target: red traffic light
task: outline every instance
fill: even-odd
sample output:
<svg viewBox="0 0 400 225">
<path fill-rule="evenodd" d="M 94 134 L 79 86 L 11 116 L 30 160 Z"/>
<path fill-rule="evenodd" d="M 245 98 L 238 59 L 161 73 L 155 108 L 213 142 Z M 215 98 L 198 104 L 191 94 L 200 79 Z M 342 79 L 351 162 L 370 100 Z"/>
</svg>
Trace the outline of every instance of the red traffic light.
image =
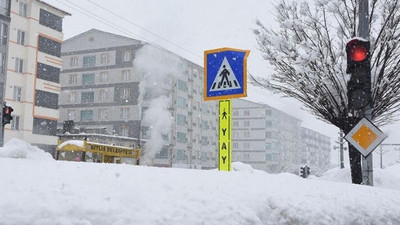
<svg viewBox="0 0 400 225">
<path fill-rule="evenodd" d="M 365 60 L 368 56 L 369 51 L 366 46 L 367 42 L 361 41 L 357 39 L 354 39 L 347 43 L 346 48 L 346 49 L 348 56 L 352 61 L 357 62 L 361 62 Z"/>
<path fill-rule="evenodd" d="M 10 109 L 11 108 L 7 107 L 5 109 L 5 114 L 10 114 Z"/>
</svg>

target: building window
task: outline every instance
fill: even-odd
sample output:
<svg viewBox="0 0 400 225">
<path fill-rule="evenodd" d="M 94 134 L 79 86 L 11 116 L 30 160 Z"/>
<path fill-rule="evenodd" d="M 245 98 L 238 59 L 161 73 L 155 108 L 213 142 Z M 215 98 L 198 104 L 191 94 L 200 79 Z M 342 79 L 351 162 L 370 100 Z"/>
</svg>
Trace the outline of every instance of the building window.
<svg viewBox="0 0 400 225">
<path fill-rule="evenodd" d="M 6 24 L 2 23 L 0 23 L 0 45 L 5 46 L 7 44 L 8 38 L 8 26 Z"/>
<path fill-rule="evenodd" d="M 129 126 L 121 126 L 120 129 L 120 134 L 121 136 L 125 136 L 125 137 L 129 136 Z"/>
<path fill-rule="evenodd" d="M 121 99 L 125 100 L 130 99 L 130 89 L 128 88 L 122 88 L 120 91 L 120 99 Z"/>
<path fill-rule="evenodd" d="M 272 127 L 272 121 L 268 121 L 267 119 L 266 123 L 266 127 Z"/>
<path fill-rule="evenodd" d="M 25 32 L 21 30 L 18 30 L 17 33 L 17 43 L 21 45 L 24 45 L 25 43 Z"/>
<path fill-rule="evenodd" d="M 83 74 L 82 77 L 82 85 L 87 85 L 94 84 L 95 82 L 95 74 Z"/>
<path fill-rule="evenodd" d="M 178 79 L 178 88 L 179 90 L 187 92 L 188 89 L 187 84 L 185 81 L 181 80 Z"/>
<path fill-rule="evenodd" d="M 20 102 L 21 100 L 22 87 L 14 86 L 13 93 L 13 101 Z"/>
<path fill-rule="evenodd" d="M 238 121 L 233 121 L 233 127 L 238 127 Z"/>
<path fill-rule="evenodd" d="M 39 36 L 39 43 L 38 50 L 41 52 L 58 57 L 62 56 L 61 55 L 61 43 L 42 36 Z"/>
<path fill-rule="evenodd" d="M 77 74 L 70 74 L 69 77 L 69 84 L 77 84 Z"/>
<path fill-rule="evenodd" d="M 92 121 L 93 119 L 93 110 L 82 110 L 81 113 L 81 121 Z"/>
<path fill-rule="evenodd" d="M 129 51 L 124 51 L 123 54 L 123 61 L 126 62 L 130 61 L 132 59 L 131 54 L 131 52 Z"/>
<path fill-rule="evenodd" d="M 68 95 L 68 102 L 73 103 L 76 101 L 76 92 L 70 92 Z"/>
<path fill-rule="evenodd" d="M 96 62 L 96 56 L 84 56 L 83 59 L 83 67 L 91 67 L 95 66 Z"/>
<path fill-rule="evenodd" d="M 19 130 L 19 123 L 20 117 L 18 116 L 13 116 L 13 119 L 11 121 L 11 129 L 14 130 Z"/>
<path fill-rule="evenodd" d="M 37 63 L 37 78 L 53 82 L 58 83 L 59 83 L 60 69 L 60 68 L 55 67 L 41 63 Z"/>
<path fill-rule="evenodd" d="M 33 118 L 33 126 L 32 133 L 35 134 L 47 135 L 51 136 L 55 136 L 57 131 L 57 122 L 56 120 L 52 120 L 37 118 Z"/>
<path fill-rule="evenodd" d="M 208 121 L 204 121 L 203 119 L 202 124 L 202 129 L 204 130 L 208 130 L 209 128 Z"/>
<path fill-rule="evenodd" d="M 100 59 L 100 63 L 103 64 L 108 64 L 109 62 L 109 54 L 107 53 L 102 53 Z"/>
<path fill-rule="evenodd" d="M 5 67 L 6 59 L 6 54 L 4 52 L 0 52 L 0 74 L 3 75 L 6 73 L 6 65 Z"/>
<path fill-rule="evenodd" d="M 177 133 L 177 141 L 182 143 L 186 143 L 186 133 L 178 132 Z"/>
<path fill-rule="evenodd" d="M 58 94 L 53 93 L 40 90 L 36 90 L 35 97 L 35 102 L 36 106 L 37 106 L 54 109 L 58 109 Z"/>
<path fill-rule="evenodd" d="M 99 97 L 100 101 L 106 101 L 107 99 L 107 90 L 105 89 L 103 89 L 99 91 Z"/>
<path fill-rule="evenodd" d="M 19 16 L 26 18 L 27 17 L 28 5 L 25 3 L 20 1 L 19 4 Z"/>
<path fill-rule="evenodd" d="M 76 56 L 72 57 L 70 59 L 70 66 L 73 67 L 77 67 L 78 66 L 78 62 L 79 58 Z"/>
<path fill-rule="evenodd" d="M 163 146 L 161 151 L 156 154 L 155 158 L 166 159 L 168 158 L 169 154 L 169 150 L 168 146 Z"/>
<path fill-rule="evenodd" d="M 250 115 L 250 111 L 248 110 L 244 110 L 244 116 L 249 116 Z"/>
<path fill-rule="evenodd" d="M 186 123 L 186 116 L 179 114 L 177 114 L 177 125 L 185 125 Z"/>
<path fill-rule="evenodd" d="M 94 102 L 94 92 L 82 92 L 81 97 L 81 102 L 83 103 Z"/>
<path fill-rule="evenodd" d="M 40 24 L 50 28 L 61 32 L 62 30 L 62 17 L 58 16 L 43 9 L 40 9 L 40 13 L 39 22 Z"/>
<path fill-rule="evenodd" d="M 104 71 L 100 72 L 100 82 L 103 83 L 107 82 L 109 77 L 109 73 L 107 71 Z"/>
<path fill-rule="evenodd" d="M 101 108 L 103 109 L 99 109 L 99 118 L 102 119 L 107 119 L 107 109 L 105 108 Z"/>
<path fill-rule="evenodd" d="M 244 121 L 244 127 L 249 127 L 250 126 L 250 122 L 248 121 Z"/>
<path fill-rule="evenodd" d="M 266 116 L 271 116 L 272 115 L 272 111 L 270 110 L 266 110 Z"/>
<path fill-rule="evenodd" d="M 124 119 L 128 119 L 129 117 L 130 109 L 126 107 L 122 107 L 124 108 L 121 108 L 121 118 Z"/>
<path fill-rule="evenodd" d="M 15 71 L 18 73 L 23 73 L 23 65 L 24 67 L 23 63 L 23 59 L 17 58 L 15 58 Z"/>
<path fill-rule="evenodd" d="M 185 160 L 186 158 L 185 151 L 183 150 L 177 150 L 176 156 L 176 160 Z"/>
<path fill-rule="evenodd" d="M 250 132 L 248 131 L 246 131 L 243 133 L 245 138 L 251 137 L 250 136 Z"/>
<path fill-rule="evenodd" d="M 131 80 L 131 70 L 122 70 L 122 81 L 127 81 Z"/>
<path fill-rule="evenodd" d="M 10 16 L 9 7 L 9 0 L 0 0 L 0 14 L 4 15 L 9 17 Z"/>
<path fill-rule="evenodd" d="M 200 143 L 203 145 L 208 145 L 209 144 L 208 137 L 206 136 L 202 136 L 201 139 Z"/>
<path fill-rule="evenodd" d="M 67 110 L 67 116 L 68 120 L 76 120 L 77 116 L 77 111 L 75 110 Z"/>
<path fill-rule="evenodd" d="M 177 106 L 180 108 L 186 108 L 186 99 L 185 99 L 181 97 L 177 97 Z"/>
</svg>

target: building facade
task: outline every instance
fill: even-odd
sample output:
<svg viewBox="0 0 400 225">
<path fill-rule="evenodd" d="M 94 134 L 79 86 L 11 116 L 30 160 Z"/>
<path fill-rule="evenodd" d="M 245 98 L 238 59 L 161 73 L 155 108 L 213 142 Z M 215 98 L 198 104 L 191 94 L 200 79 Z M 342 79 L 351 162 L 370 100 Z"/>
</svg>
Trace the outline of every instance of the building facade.
<svg viewBox="0 0 400 225">
<path fill-rule="evenodd" d="M 329 138 L 314 131 L 313 136 L 318 135 L 323 138 L 324 142 L 323 156 L 319 156 L 320 152 L 315 151 L 312 159 L 305 153 L 304 149 L 307 148 L 303 139 L 302 131 L 308 130 L 301 127 L 301 120 L 291 116 L 266 104 L 253 102 L 241 99 L 234 99 L 232 103 L 233 107 L 233 134 L 232 139 L 233 161 L 240 161 L 249 164 L 254 168 L 266 171 L 271 173 L 288 172 L 297 173 L 301 165 L 310 162 L 309 166 L 319 165 L 323 164 L 330 165 L 329 157 L 325 157 L 325 148 L 327 143 L 329 153 Z"/>
<path fill-rule="evenodd" d="M 54 151 L 57 139 L 56 134 L 56 127 L 59 119 L 58 102 L 58 96 L 61 91 L 61 86 L 59 82 L 59 75 L 62 64 L 61 57 L 61 46 L 63 37 L 62 28 L 63 18 L 71 14 L 38 0 L 11 0 L 11 16 L 9 40 L 9 53 L 7 67 L 7 82 L 5 92 L 5 101 L 14 108 L 12 124 L 5 126 L 5 142 L 11 138 L 18 138 L 50 152 Z"/>
<path fill-rule="evenodd" d="M 302 147 L 301 162 L 303 165 L 307 165 L 312 169 L 314 174 L 321 174 L 330 168 L 331 163 L 331 159 L 330 150 L 331 152 L 330 143 L 330 139 L 329 137 L 310 129 L 302 127 L 301 131 Z"/>
<path fill-rule="evenodd" d="M 0 0 L 0 103 L 2 107 L 5 100 L 4 95 L 5 97 L 6 74 L 7 68 L 8 46 L 9 35 L 10 15 L 10 0 Z M 0 146 L 3 146 L 4 142 L 4 130 L 0 128 Z M 2 118 L 3 110 L 0 110 L 0 118 Z"/>
<path fill-rule="evenodd" d="M 155 48 L 155 54 L 147 50 L 148 55 L 146 59 L 144 53 L 151 45 L 129 38 L 93 29 L 64 41 L 62 48 L 63 69 L 60 78 L 62 92 L 59 99 L 60 111 L 60 128 L 63 121 L 73 120 L 76 127 L 95 130 L 105 130 L 108 134 L 135 138 L 150 143 L 159 143 L 162 147 L 146 147 L 158 150 L 149 164 L 159 166 L 194 168 L 215 168 L 216 156 L 216 127 L 217 119 L 215 102 L 202 102 L 203 68 L 162 49 Z M 151 110 L 161 96 L 165 97 L 164 102 L 168 102 L 168 112 L 157 111 L 151 116 Z M 156 132 L 156 125 L 166 121 L 171 121 L 168 132 L 161 134 Z M 164 71 L 164 75 L 154 74 L 155 71 Z M 157 61 L 161 54 L 165 58 L 161 61 Z M 163 62 L 168 65 L 160 66 Z M 145 70 L 146 65 L 151 69 Z M 164 114 L 164 118 L 159 119 Z"/>
</svg>

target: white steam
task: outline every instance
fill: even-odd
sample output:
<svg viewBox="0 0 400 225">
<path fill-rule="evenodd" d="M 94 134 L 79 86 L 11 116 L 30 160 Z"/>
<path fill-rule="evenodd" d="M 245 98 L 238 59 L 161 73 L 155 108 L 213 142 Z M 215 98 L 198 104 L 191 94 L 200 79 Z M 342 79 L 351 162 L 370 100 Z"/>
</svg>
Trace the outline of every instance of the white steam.
<svg viewBox="0 0 400 225">
<path fill-rule="evenodd" d="M 172 115 L 168 109 L 171 104 L 171 93 L 174 82 L 174 77 L 182 73 L 182 61 L 175 55 L 166 51 L 147 45 L 138 51 L 133 62 L 136 73 L 140 75 L 141 79 L 139 86 L 140 93 L 139 100 L 141 106 L 148 108 L 141 114 L 143 115 L 142 126 L 146 126 L 149 128 L 147 138 L 147 142 L 143 147 L 143 155 L 140 163 L 146 165 L 152 164 L 151 161 L 157 153 L 161 151 L 164 143 L 162 136 L 170 134 L 172 122 Z"/>
</svg>

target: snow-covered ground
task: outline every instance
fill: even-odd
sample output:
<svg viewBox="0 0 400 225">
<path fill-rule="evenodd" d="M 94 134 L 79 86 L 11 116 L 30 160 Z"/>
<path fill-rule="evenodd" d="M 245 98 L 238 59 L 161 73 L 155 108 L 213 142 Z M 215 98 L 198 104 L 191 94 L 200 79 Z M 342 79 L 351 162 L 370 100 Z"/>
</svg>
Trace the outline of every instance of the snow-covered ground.
<svg viewBox="0 0 400 225">
<path fill-rule="evenodd" d="M 206 224 L 330 224 L 400 224 L 400 165 L 394 165 L 381 170 L 376 169 L 374 174 L 376 187 L 372 187 L 350 184 L 349 170 L 331 170 L 322 178 L 303 179 L 291 174 L 274 175 L 252 169 L 250 166 L 234 162 L 235 171 L 228 172 L 146 167 L 141 166 L 54 161 L 40 150 L 18 140 L 14 139 L 0 150 L 0 225 L 58 225 L 84 225 L 167 224 Z"/>
</svg>

